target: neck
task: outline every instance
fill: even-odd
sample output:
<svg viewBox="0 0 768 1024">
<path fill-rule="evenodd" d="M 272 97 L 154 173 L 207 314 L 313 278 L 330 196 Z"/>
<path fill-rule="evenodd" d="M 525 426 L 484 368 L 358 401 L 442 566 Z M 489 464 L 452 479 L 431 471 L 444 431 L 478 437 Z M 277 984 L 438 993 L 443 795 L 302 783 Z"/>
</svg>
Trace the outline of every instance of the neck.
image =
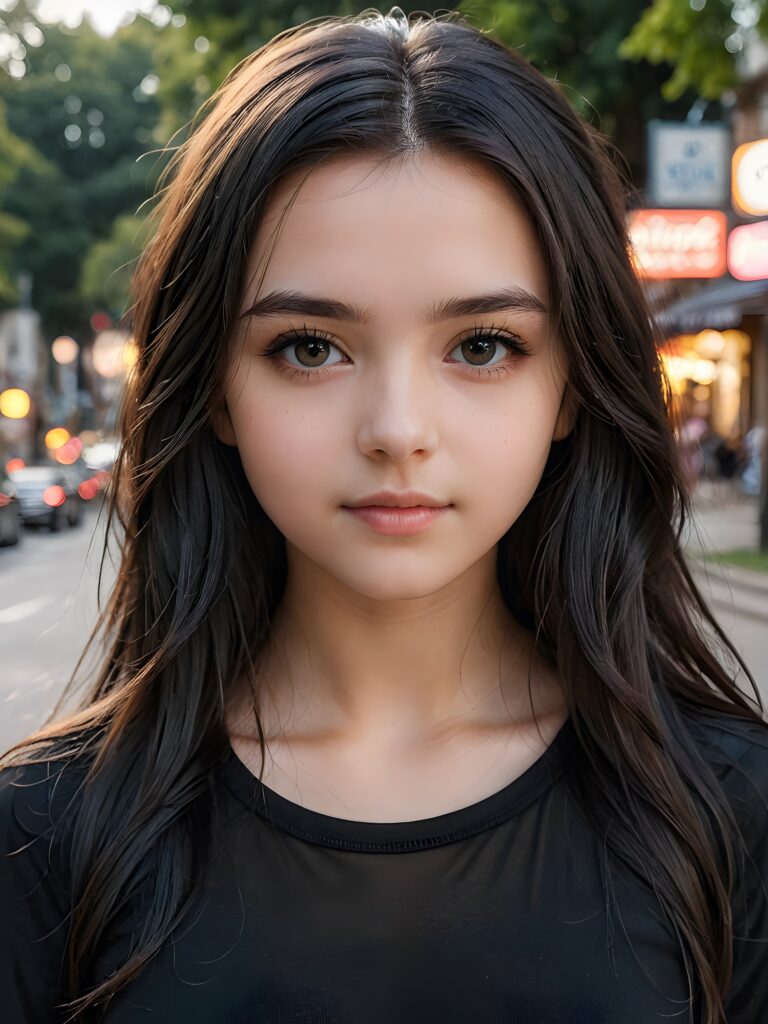
<svg viewBox="0 0 768 1024">
<path fill-rule="evenodd" d="M 551 711 L 554 672 L 533 649 L 533 638 L 506 609 L 496 579 L 496 548 L 459 578 L 437 592 L 409 600 L 381 601 L 352 591 L 293 548 L 289 553 L 288 581 L 266 649 L 260 656 L 257 683 L 260 712 L 268 735 L 295 730 L 303 735 L 331 734 L 375 744 L 398 745 L 462 725 L 490 725 L 531 720 L 532 714 L 529 674 L 535 688 L 537 676 L 550 692 L 542 710 Z"/>
</svg>

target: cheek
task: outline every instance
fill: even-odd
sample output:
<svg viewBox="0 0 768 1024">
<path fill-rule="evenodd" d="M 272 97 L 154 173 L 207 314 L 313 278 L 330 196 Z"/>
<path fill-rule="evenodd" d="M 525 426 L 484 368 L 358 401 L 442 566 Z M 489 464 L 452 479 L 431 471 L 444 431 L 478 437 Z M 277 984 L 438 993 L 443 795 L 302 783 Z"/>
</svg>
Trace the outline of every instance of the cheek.
<svg viewBox="0 0 768 1024">
<path fill-rule="evenodd" d="M 476 536 L 494 542 L 509 529 L 530 501 L 543 474 L 549 447 L 548 437 L 522 430 L 506 433 L 499 431 L 490 444 L 471 446 L 461 464 L 466 468 L 461 475 L 461 494 L 458 499 L 465 502 L 465 510 L 475 526 Z"/>
<path fill-rule="evenodd" d="M 334 444 L 333 424 L 328 415 L 303 410 L 275 401 L 249 401 L 243 398 L 230 413 L 244 470 L 253 491 L 265 511 L 279 527 L 284 520 L 294 518 L 312 501 L 312 496 L 334 482 L 333 467 L 338 464 L 338 445 Z"/>
<path fill-rule="evenodd" d="M 489 495 L 486 515 L 493 518 L 519 514 L 535 491 L 546 464 L 558 412 L 560 396 L 553 384 L 548 387 L 532 386 L 492 396 L 494 400 L 474 408 L 470 416 L 452 422 L 450 446 L 455 453 L 458 465 L 467 484 L 466 493 L 470 498 L 479 494 Z"/>
</svg>

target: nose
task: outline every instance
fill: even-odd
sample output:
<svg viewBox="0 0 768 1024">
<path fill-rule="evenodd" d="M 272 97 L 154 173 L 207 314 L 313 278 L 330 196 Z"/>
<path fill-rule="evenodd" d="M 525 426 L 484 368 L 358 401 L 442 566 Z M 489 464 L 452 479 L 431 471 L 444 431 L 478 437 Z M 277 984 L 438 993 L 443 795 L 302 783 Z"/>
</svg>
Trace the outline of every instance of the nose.
<svg viewBox="0 0 768 1024">
<path fill-rule="evenodd" d="M 434 384 L 430 382 L 427 369 L 418 367 L 415 360 L 406 357 L 389 360 L 372 370 L 365 387 L 361 389 L 357 434 L 357 446 L 366 456 L 379 458 L 386 456 L 395 461 L 403 461 L 414 455 L 425 457 L 434 453 L 439 443 L 439 432 L 436 413 L 437 405 Z"/>
</svg>

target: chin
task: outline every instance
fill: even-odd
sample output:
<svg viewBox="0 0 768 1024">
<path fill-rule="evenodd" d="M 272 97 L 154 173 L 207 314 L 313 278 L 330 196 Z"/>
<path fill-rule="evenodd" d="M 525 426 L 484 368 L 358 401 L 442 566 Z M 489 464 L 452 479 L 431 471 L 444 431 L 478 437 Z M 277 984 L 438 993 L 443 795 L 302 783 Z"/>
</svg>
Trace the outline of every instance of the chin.
<svg viewBox="0 0 768 1024">
<path fill-rule="evenodd" d="M 367 599 L 382 602 L 416 600 L 429 597 L 447 586 L 458 576 L 460 572 L 446 576 L 444 567 L 440 572 L 436 566 L 434 572 L 430 573 L 424 566 L 413 566 L 406 570 L 393 571 L 393 567 L 372 567 L 370 573 L 362 573 L 359 564 L 354 571 L 347 573 L 333 573 L 342 584 Z"/>
</svg>

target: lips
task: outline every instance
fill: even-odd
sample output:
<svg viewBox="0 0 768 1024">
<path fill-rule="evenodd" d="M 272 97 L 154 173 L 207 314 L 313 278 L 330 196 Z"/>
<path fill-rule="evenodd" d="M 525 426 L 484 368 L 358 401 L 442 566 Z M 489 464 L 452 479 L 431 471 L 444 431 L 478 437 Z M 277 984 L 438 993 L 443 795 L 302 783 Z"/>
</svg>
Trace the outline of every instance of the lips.
<svg viewBox="0 0 768 1024">
<path fill-rule="evenodd" d="M 430 527 L 434 522 L 448 513 L 450 506 L 394 506 L 342 506 L 346 512 L 360 522 L 378 533 L 391 536 L 404 536 L 422 533 Z"/>
<path fill-rule="evenodd" d="M 443 508 L 450 504 L 425 493 L 413 491 L 402 492 L 382 491 L 364 497 L 353 502 L 347 503 L 342 507 L 351 508 L 415 508 L 419 507 L 432 508 Z"/>
</svg>

